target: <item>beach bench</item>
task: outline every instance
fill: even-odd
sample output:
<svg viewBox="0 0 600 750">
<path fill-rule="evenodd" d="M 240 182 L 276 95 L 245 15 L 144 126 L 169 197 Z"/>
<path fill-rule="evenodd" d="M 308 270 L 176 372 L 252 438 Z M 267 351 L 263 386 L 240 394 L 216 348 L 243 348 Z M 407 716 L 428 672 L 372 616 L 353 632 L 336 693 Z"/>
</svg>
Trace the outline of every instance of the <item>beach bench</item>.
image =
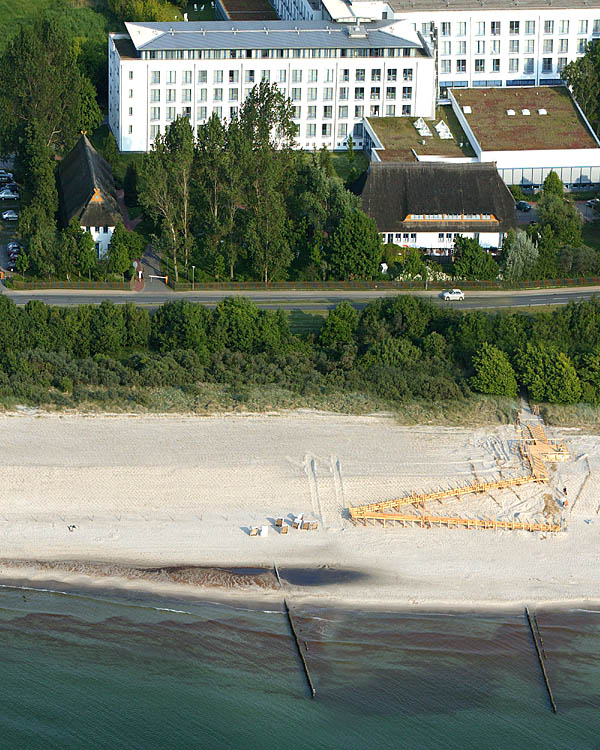
<svg viewBox="0 0 600 750">
<path fill-rule="evenodd" d="M 257 528 L 259 527 L 252 527 L 250 531 L 250 536 L 258 536 L 259 529 Z"/>
<path fill-rule="evenodd" d="M 286 525 L 281 527 L 281 534 L 288 534 L 289 526 Z"/>
<path fill-rule="evenodd" d="M 277 518 L 276 521 L 276 527 L 282 527 L 283 525 L 283 518 Z"/>
<path fill-rule="evenodd" d="M 318 526 L 318 522 L 313 520 L 311 528 L 313 530 L 317 530 Z"/>
</svg>

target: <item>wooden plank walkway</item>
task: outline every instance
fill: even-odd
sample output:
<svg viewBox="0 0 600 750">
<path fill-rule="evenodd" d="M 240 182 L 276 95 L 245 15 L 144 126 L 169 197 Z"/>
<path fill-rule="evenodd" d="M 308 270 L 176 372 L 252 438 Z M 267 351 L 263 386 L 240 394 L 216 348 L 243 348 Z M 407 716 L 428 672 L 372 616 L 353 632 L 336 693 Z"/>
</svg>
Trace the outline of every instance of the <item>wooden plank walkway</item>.
<svg viewBox="0 0 600 750">
<path fill-rule="evenodd" d="M 561 523 L 525 521 L 515 521 L 492 519 L 473 519 L 458 517 L 404 514 L 400 513 L 374 513 L 360 519 L 366 527 L 368 521 L 381 521 L 385 527 L 388 522 L 400 523 L 404 526 L 417 526 L 421 528 L 429 528 L 438 527 L 457 528 L 462 527 L 470 529 L 519 530 L 533 532 L 558 532 L 562 531 Z"/>
</svg>

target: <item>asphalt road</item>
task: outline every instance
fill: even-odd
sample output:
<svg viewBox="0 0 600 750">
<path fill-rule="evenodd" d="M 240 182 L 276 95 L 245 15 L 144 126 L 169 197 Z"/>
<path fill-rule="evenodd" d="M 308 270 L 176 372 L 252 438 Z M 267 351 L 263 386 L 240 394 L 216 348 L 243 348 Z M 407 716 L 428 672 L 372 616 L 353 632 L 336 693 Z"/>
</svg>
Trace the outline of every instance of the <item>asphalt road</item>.
<svg viewBox="0 0 600 750">
<path fill-rule="evenodd" d="M 467 292 L 463 302 L 443 302 L 439 292 L 401 292 L 389 290 L 347 291 L 247 291 L 241 292 L 215 291 L 176 293 L 163 286 L 163 290 L 135 292 L 111 291 L 73 291 L 51 290 L 17 292 L 1 287 L 1 292 L 21 306 L 31 299 L 38 299 L 50 305 L 64 306 L 82 304 L 98 304 L 105 298 L 117 303 L 132 302 L 140 307 L 155 308 L 164 302 L 182 299 L 214 306 L 225 297 L 236 295 L 250 297 L 259 307 L 292 310 L 314 311 L 331 309 L 344 300 L 348 300 L 356 309 L 361 309 L 371 301 L 379 297 L 411 294 L 428 299 L 435 303 L 461 309 L 521 308 L 566 304 L 571 301 L 579 301 L 589 299 L 600 292 L 600 287 L 594 287 L 516 292 Z"/>
</svg>

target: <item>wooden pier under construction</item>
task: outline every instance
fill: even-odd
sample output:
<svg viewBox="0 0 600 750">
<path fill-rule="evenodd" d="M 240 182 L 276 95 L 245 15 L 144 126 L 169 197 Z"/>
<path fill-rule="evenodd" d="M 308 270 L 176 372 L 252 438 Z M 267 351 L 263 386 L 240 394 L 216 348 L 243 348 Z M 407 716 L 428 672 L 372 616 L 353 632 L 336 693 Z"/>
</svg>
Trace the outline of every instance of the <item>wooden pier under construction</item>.
<svg viewBox="0 0 600 750">
<path fill-rule="evenodd" d="M 557 532 L 562 530 L 562 524 L 550 521 L 545 522 L 487 519 L 476 519 L 461 517 L 431 515 L 425 513 L 426 503 L 432 501 L 442 502 L 450 498 L 462 498 L 468 495 L 480 494 L 495 490 L 518 487 L 526 484 L 547 482 L 548 478 L 546 462 L 566 461 L 570 456 L 565 445 L 548 439 L 540 423 L 525 424 L 519 446 L 520 454 L 525 464 L 530 469 L 528 474 L 486 482 L 478 481 L 452 488 L 418 494 L 417 493 L 394 499 L 349 508 L 350 519 L 355 523 L 360 522 L 365 526 L 370 522 L 375 524 L 400 523 L 403 527 L 416 526 L 423 528 L 443 527 L 455 528 L 536 531 L 545 532 Z M 407 513 L 407 506 L 420 507 L 421 514 Z"/>
</svg>

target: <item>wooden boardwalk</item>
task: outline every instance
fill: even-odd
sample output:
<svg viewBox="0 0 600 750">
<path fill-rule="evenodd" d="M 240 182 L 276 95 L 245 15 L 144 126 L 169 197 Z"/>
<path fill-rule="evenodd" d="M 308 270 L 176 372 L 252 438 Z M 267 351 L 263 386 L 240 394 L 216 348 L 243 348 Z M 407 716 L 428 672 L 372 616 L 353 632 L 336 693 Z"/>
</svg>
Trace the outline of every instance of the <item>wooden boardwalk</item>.
<svg viewBox="0 0 600 750">
<path fill-rule="evenodd" d="M 385 527 L 387 523 L 400 523 L 403 527 L 416 526 L 423 528 L 432 528 L 436 527 L 457 528 L 462 527 L 470 529 L 517 530 L 536 532 L 558 532 L 562 530 L 561 524 L 550 522 L 518 521 L 491 519 L 475 519 L 456 517 L 405 514 L 397 513 L 371 513 L 370 515 L 360 518 L 365 526 L 371 521 L 375 524 L 379 521 Z"/>
</svg>

